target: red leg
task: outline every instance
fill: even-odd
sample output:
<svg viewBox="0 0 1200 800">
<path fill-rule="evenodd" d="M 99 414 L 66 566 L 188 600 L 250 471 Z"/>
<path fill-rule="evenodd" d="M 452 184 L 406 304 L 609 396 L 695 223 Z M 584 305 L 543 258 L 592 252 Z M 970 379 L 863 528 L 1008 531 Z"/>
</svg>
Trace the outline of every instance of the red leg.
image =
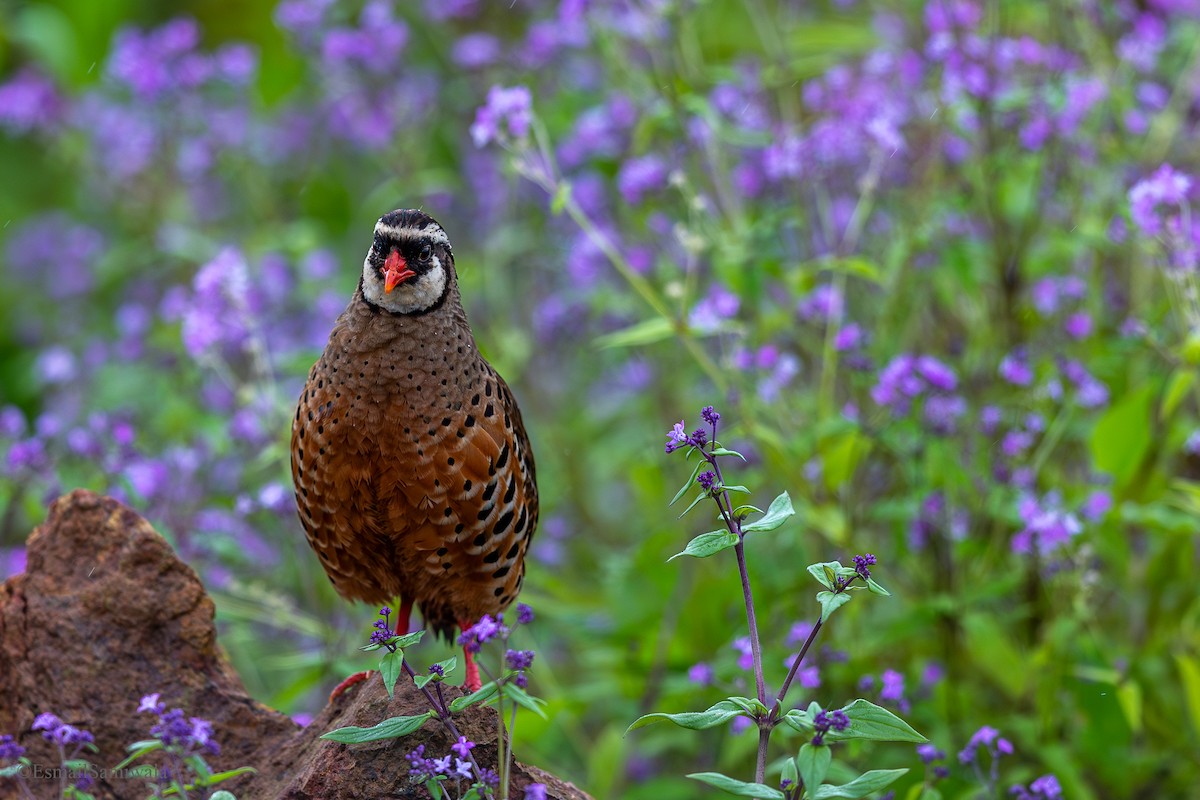
<svg viewBox="0 0 1200 800">
<path fill-rule="evenodd" d="M 463 688 L 468 694 L 479 690 L 482 686 L 481 678 L 478 667 L 474 661 L 473 654 L 464 647 L 464 657 L 466 673 L 466 679 Z M 461 621 L 459 623 L 460 629 L 464 631 L 471 627 L 472 623 Z"/>
<path fill-rule="evenodd" d="M 329 699 L 331 703 L 346 690 L 355 685 L 368 679 L 374 672 L 369 670 L 355 673 L 343 680 L 330 694 Z"/>
<path fill-rule="evenodd" d="M 402 604 L 400 611 L 396 618 L 395 633 L 401 636 L 405 635 L 410 632 L 410 621 L 413 605 L 413 601 L 405 600 Z"/>
</svg>

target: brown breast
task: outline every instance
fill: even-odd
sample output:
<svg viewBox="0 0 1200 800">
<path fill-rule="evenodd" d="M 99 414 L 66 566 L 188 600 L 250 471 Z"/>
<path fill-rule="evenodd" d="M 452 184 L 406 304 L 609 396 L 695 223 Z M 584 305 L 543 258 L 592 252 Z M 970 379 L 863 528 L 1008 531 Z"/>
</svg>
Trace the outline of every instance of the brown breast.
<svg viewBox="0 0 1200 800">
<path fill-rule="evenodd" d="M 358 294 L 336 324 L 325 352 L 312 369 L 298 407 L 292 431 L 292 470 L 300 516 L 311 544 L 340 595 L 380 605 L 398 598 L 415 602 L 432 628 L 447 634 L 461 621 L 473 622 L 485 613 L 499 613 L 513 601 L 523 581 L 525 550 L 536 526 L 538 508 L 533 456 L 515 400 L 505 382 L 478 353 L 456 293 L 439 312 L 409 319 L 373 309 Z"/>
</svg>

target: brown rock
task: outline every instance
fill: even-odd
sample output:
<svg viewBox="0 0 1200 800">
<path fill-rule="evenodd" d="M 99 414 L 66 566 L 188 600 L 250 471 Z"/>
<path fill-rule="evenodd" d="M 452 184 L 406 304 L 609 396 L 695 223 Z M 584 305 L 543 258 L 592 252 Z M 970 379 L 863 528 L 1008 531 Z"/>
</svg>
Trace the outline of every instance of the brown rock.
<svg viewBox="0 0 1200 800">
<path fill-rule="evenodd" d="M 258 774 L 223 785 L 243 800 L 259 798 L 329 798 L 428 797 L 425 791 L 408 783 L 406 754 L 423 742 L 431 756 L 444 756 L 453 740 L 435 720 L 404 739 L 348 746 L 319 739 L 321 733 L 347 725 L 370 726 L 390 716 L 423 713 L 428 704 L 411 683 L 401 678 L 390 701 L 378 675 L 346 691 L 303 730 L 284 715 L 252 700 L 220 651 L 213 622 L 214 606 L 194 572 L 177 558 L 166 541 L 141 517 L 115 500 L 79 489 L 53 503 L 48 519 L 29 538 L 26 571 L 0 585 L 0 732 L 15 735 L 34 764 L 48 769 L 58 766 L 57 751 L 30 728 L 36 715 L 48 711 L 94 734 L 99 752 L 90 758 L 98 768 L 111 768 L 124 758 L 128 744 L 146 738 L 152 716 L 135 712 L 141 696 L 158 691 L 166 704 L 210 721 L 223 751 L 209 762 L 217 771 L 252 765 Z M 497 718 L 494 709 L 474 707 L 454 718 L 462 733 L 480 744 L 473 752 L 481 764 L 495 768 Z M 585 793 L 536 768 L 514 763 L 512 797 L 522 798 L 525 785 L 535 781 L 547 784 L 549 798 L 588 800 Z M 93 790 L 99 798 L 144 798 L 147 792 L 141 780 L 103 774 Z M 28 778 L 37 797 L 57 797 L 58 780 Z M 0 779 L 0 798 L 16 793 L 11 779 Z"/>
</svg>

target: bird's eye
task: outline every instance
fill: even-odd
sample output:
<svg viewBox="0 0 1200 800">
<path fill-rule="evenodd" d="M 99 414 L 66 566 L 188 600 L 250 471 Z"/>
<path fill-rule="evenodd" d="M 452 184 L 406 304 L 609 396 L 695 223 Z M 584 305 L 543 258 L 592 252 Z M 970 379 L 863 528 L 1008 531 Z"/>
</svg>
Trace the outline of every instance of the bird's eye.
<svg viewBox="0 0 1200 800">
<path fill-rule="evenodd" d="M 419 259 L 423 262 L 427 261 L 431 258 L 432 254 L 432 249 L 429 244 L 425 244 L 422 248 L 419 254 Z"/>
</svg>

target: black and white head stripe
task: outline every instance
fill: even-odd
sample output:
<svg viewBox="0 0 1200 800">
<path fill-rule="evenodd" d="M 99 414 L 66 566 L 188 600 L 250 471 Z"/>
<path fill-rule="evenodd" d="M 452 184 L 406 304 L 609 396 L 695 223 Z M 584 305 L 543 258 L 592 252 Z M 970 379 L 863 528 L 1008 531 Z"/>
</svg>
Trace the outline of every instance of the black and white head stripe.
<svg viewBox="0 0 1200 800">
<path fill-rule="evenodd" d="M 422 314 L 438 308 L 446 298 L 453 283 L 453 256 L 448 236 L 437 222 L 422 212 L 414 210 L 397 210 L 381 217 L 375 227 L 373 244 L 364 261 L 362 277 L 363 296 L 371 305 L 396 314 Z M 385 262 L 395 248 L 404 258 L 403 267 L 409 271 L 406 277 L 389 292 L 386 285 Z"/>
<path fill-rule="evenodd" d="M 419 210 L 395 210 L 380 218 L 375 227 L 375 233 L 395 241 L 405 240 L 427 242 L 444 246 L 449 250 L 451 247 L 449 239 L 443 228 L 431 217 Z"/>
</svg>

